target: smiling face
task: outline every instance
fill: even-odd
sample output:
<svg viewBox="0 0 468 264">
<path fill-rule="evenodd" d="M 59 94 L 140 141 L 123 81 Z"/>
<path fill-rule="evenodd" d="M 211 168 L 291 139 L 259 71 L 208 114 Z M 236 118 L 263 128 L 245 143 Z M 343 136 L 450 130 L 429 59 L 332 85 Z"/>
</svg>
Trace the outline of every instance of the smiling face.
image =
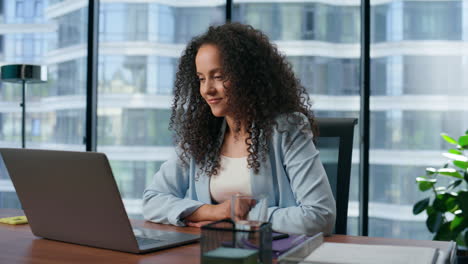
<svg viewBox="0 0 468 264">
<path fill-rule="evenodd" d="M 209 44 L 204 44 L 199 49 L 195 59 L 197 73 L 200 83 L 200 93 L 201 95 L 209 105 L 214 116 L 219 117 L 226 116 L 228 110 L 227 97 L 225 93 L 225 85 L 228 85 L 222 72 L 221 57 L 219 50 L 215 45 Z"/>
</svg>

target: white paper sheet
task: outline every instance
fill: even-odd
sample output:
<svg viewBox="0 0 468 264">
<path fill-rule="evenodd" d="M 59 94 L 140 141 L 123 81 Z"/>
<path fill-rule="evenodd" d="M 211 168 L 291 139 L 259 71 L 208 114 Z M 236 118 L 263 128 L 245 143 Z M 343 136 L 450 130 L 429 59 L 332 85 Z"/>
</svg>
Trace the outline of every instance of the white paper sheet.
<svg viewBox="0 0 468 264">
<path fill-rule="evenodd" d="M 322 245 L 313 251 L 310 255 L 305 258 L 303 263 L 330 263 L 349 264 L 353 263 L 368 264 L 373 264 L 377 263 L 386 264 L 434 264 L 437 258 L 437 249 L 433 248 L 423 247 L 395 246 L 389 245 L 368 245 L 360 244 L 338 243 L 323 243 Z"/>
</svg>

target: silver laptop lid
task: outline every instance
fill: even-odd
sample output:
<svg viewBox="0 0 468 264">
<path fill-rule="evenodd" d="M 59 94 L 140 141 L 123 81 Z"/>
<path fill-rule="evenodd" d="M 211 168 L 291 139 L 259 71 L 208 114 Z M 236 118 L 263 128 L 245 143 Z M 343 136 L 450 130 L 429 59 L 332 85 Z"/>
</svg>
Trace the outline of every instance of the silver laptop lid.
<svg viewBox="0 0 468 264">
<path fill-rule="evenodd" d="M 0 148 L 0 152 L 30 225 L 32 231 L 35 235 L 50 239 L 79 244 L 130 252 L 140 252 L 120 196 L 119 192 L 106 156 L 102 153 L 20 149 L 4 149 Z"/>
</svg>

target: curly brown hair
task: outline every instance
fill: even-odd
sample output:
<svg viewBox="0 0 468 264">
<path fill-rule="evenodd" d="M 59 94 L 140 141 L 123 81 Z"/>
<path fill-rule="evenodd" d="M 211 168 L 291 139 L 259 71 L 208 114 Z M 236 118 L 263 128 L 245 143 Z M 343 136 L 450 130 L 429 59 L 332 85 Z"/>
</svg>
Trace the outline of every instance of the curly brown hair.
<svg viewBox="0 0 468 264">
<path fill-rule="evenodd" d="M 223 117 L 215 117 L 206 101 L 201 97 L 199 79 L 197 75 L 195 60 L 199 48 L 205 44 L 213 44 L 220 50 L 224 82 L 230 81 L 229 87 L 224 86 L 228 100 L 228 107 L 236 124 L 234 131 L 239 132 L 241 122 L 247 129 L 248 137 L 245 141 L 248 147 L 248 166 L 258 173 L 260 166 L 260 160 L 264 161 L 268 150 L 268 142 L 273 132 L 273 126 L 277 125 L 275 119 L 278 115 L 299 112 L 307 117 L 311 125 L 310 129 L 314 132 L 314 137 L 318 135 L 317 130 L 307 92 L 293 73 L 292 66 L 278 50 L 276 46 L 271 44 L 268 38 L 265 34 L 251 26 L 238 23 L 229 23 L 219 26 L 211 26 L 206 33 L 192 39 L 181 56 L 176 76 L 170 128 L 175 132 L 175 141 L 180 150 L 179 157 L 186 167 L 190 158 L 194 159 L 204 173 L 210 176 L 217 175 L 220 168 L 220 151 L 222 143 L 220 136 Z"/>
</svg>

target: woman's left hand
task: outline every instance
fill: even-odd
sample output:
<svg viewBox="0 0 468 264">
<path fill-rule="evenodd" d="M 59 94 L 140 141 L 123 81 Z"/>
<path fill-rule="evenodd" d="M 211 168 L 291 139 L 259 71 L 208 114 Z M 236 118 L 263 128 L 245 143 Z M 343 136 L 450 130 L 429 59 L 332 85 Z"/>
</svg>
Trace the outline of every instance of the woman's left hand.
<svg viewBox="0 0 468 264">
<path fill-rule="evenodd" d="M 211 223 L 213 221 L 201 221 L 199 222 L 186 222 L 186 225 L 192 227 L 197 227 L 199 228 L 204 225 Z"/>
</svg>

